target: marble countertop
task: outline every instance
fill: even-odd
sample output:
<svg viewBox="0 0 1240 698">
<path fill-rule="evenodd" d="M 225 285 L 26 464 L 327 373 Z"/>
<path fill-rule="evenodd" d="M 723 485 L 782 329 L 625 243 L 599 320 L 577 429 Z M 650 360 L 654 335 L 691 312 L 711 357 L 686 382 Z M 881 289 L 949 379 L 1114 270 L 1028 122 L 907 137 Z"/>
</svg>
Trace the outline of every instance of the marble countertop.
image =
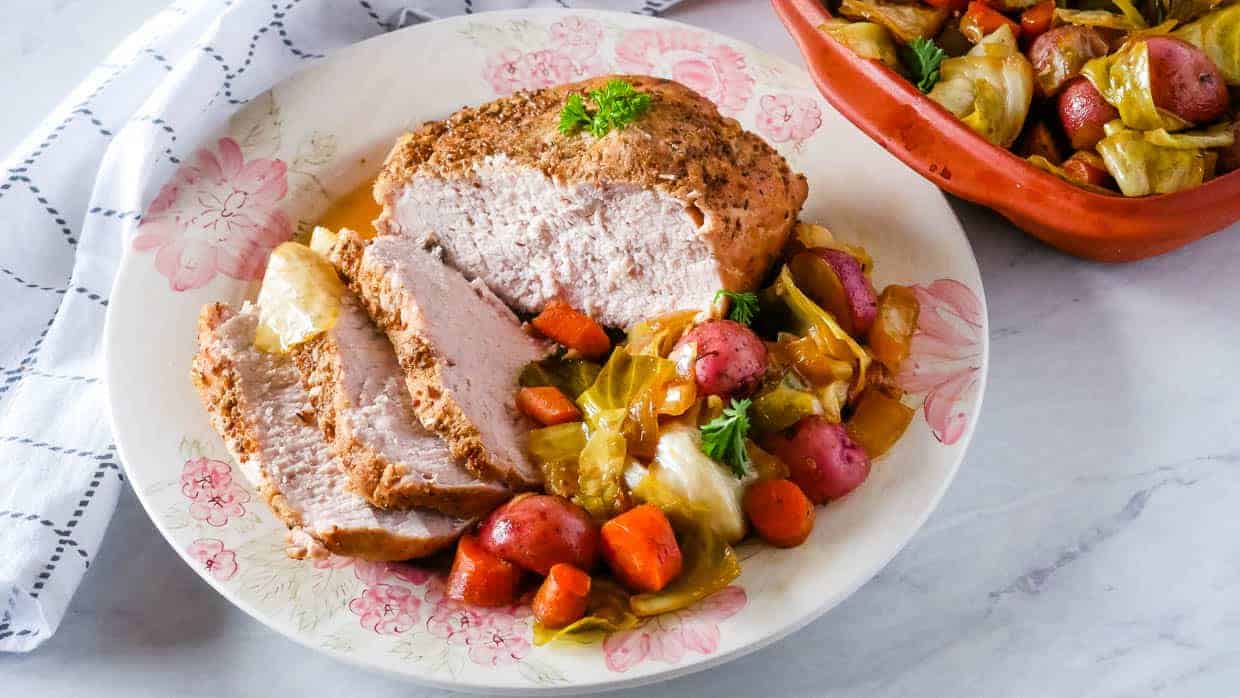
<svg viewBox="0 0 1240 698">
<path fill-rule="evenodd" d="M 709 672 L 628 693 L 634 696 L 990 696 L 1020 697 L 1235 696 L 1240 680 L 1240 395 L 1235 386 L 1240 351 L 1240 239 L 1238 226 L 1167 256 L 1119 267 L 1069 259 L 1027 237 L 989 211 L 952 199 L 976 252 L 988 296 L 992 333 L 992 362 L 986 402 L 971 451 L 940 508 L 901 554 L 871 582 L 826 616 L 774 646 Z M 203 583 L 162 540 L 131 494 L 125 494 L 97 559 L 56 637 L 29 655 L 0 655 L 0 686 L 11 696 L 240 696 L 441 695 L 346 666 L 295 645 L 237 610 Z M 0 116 L 0 150 L 7 151 L 125 34 L 162 3 L 157 0 L 99 3 L 67 1 L 9 4 L 0 34 L 0 89 L 13 96 Z M 794 59 L 795 51 L 762 0 L 713 0 L 687 3 L 670 17 L 724 31 Z"/>
</svg>

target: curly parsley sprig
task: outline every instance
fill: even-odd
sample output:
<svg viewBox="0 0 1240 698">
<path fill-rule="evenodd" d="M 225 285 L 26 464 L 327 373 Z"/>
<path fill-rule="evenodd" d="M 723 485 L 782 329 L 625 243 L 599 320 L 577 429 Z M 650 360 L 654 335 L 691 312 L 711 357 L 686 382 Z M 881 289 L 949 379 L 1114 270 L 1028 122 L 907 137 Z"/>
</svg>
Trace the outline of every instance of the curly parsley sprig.
<svg viewBox="0 0 1240 698">
<path fill-rule="evenodd" d="M 910 42 L 904 52 L 904 61 L 911 74 L 911 80 L 922 93 L 929 93 L 940 78 L 940 65 L 946 57 L 946 53 L 931 39 L 917 37 Z"/>
<path fill-rule="evenodd" d="M 573 93 L 569 95 L 560 115 L 559 130 L 563 135 L 571 135 L 584 128 L 597 137 L 604 136 L 613 129 L 621 129 L 637 120 L 649 107 L 651 98 L 649 94 L 636 91 L 632 84 L 624 80 L 614 79 L 609 81 L 600 89 L 591 90 L 588 95 L 595 108 L 591 112 L 581 94 Z"/>
<path fill-rule="evenodd" d="M 717 302 L 723 297 L 730 299 L 730 306 L 728 318 L 736 322 L 749 325 L 757 314 L 759 305 L 758 295 L 753 292 L 739 292 L 722 289 L 717 291 L 713 300 Z"/>
<path fill-rule="evenodd" d="M 721 415 L 700 427 L 703 452 L 710 457 L 729 466 L 738 479 L 744 477 L 750 464 L 750 458 L 745 444 L 745 440 L 750 427 L 748 412 L 752 400 L 747 399 L 738 400 L 733 399 L 729 407 L 725 407 Z"/>
</svg>

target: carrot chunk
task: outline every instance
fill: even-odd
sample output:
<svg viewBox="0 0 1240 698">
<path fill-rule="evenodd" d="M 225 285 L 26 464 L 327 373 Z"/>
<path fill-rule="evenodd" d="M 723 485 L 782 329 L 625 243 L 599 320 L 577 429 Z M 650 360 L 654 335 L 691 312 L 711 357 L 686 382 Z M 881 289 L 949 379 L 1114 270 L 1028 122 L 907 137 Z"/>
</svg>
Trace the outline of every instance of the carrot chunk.
<svg viewBox="0 0 1240 698">
<path fill-rule="evenodd" d="M 474 536 L 465 536 L 460 539 L 449 576 L 447 594 L 450 598 L 473 605 L 484 606 L 504 606 L 513 604 L 517 598 L 521 572 L 520 568 L 487 551 Z"/>
<path fill-rule="evenodd" d="M 581 413 L 573 402 L 557 388 L 552 386 L 522 388 L 518 391 L 516 402 L 521 412 L 547 427 L 581 419 Z"/>
<path fill-rule="evenodd" d="M 573 308 L 563 301 L 555 300 L 548 304 L 541 313 L 532 320 L 532 325 L 544 335 L 569 348 L 577 351 L 587 358 L 599 358 L 611 348 L 611 341 L 601 326 L 590 317 Z"/>
<path fill-rule="evenodd" d="M 966 11 L 959 23 L 960 31 L 974 44 L 980 42 L 982 38 L 1005 25 L 1010 25 L 1014 36 L 1018 36 L 1020 29 L 1018 24 L 979 0 L 974 0 L 969 3 Z"/>
<path fill-rule="evenodd" d="M 587 606 L 587 601 L 591 586 L 591 577 L 586 573 L 569 563 L 559 563 L 552 566 L 548 575 L 538 590 L 532 603 L 532 608 L 535 618 L 544 626 L 550 628 L 562 628 L 578 620 L 584 616 Z"/>
<path fill-rule="evenodd" d="M 761 538 L 772 545 L 779 547 L 794 547 L 804 542 L 812 530 L 815 516 L 813 505 L 801 489 L 794 482 L 785 479 L 758 481 L 746 490 L 743 500 L 743 508 L 747 516 Z"/>
<path fill-rule="evenodd" d="M 1020 20 L 1021 38 L 1027 42 L 1046 32 L 1052 27 L 1056 5 L 1054 0 L 1045 0 L 1021 12 Z"/>
<path fill-rule="evenodd" d="M 683 561 L 673 530 L 665 514 L 657 506 L 646 504 L 632 509 L 606 522 L 601 529 L 604 558 L 615 575 L 632 590 L 643 592 L 658 592 L 681 572 Z"/>
</svg>

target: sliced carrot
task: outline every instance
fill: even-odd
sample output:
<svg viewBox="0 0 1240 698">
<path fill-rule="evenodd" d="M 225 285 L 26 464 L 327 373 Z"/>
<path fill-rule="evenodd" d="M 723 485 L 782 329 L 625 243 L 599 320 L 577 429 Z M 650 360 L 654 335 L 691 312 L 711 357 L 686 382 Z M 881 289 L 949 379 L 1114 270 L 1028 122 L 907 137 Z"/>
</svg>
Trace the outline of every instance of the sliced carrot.
<svg viewBox="0 0 1240 698">
<path fill-rule="evenodd" d="M 642 592 L 658 592 L 681 572 L 683 560 L 671 526 L 665 514 L 655 505 L 645 504 L 634 508 L 606 522 L 601 529 L 602 545 L 604 557 L 614 574 L 630 589 Z"/>
<path fill-rule="evenodd" d="M 518 409 L 524 414 L 546 426 L 556 425 L 581 419 L 581 413 L 573 402 L 557 388 L 552 386 L 522 388 L 518 391 L 516 402 Z"/>
<path fill-rule="evenodd" d="M 544 335 L 588 358 L 599 358 L 611 348 L 611 341 L 601 326 L 590 317 L 573 308 L 563 301 L 556 300 L 548 304 L 540 314 L 532 320 L 532 325 Z"/>
<path fill-rule="evenodd" d="M 591 579 L 589 575 L 571 564 L 560 563 L 553 565 L 534 598 L 532 605 L 533 614 L 542 625 L 553 629 L 567 626 L 584 616 L 587 606 L 587 601 L 591 586 Z"/>
<path fill-rule="evenodd" d="M 968 3 L 968 8 L 959 23 L 960 30 L 972 43 L 977 44 L 983 38 L 1006 24 L 1010 26 L 1013 32 L 1013 36 L 1019 36 L 1020 27 L 1017 23 L 979 0 L 974 0 Z"/>
<path fill-rule="evenodd" d="M 517 600 L 521 575 L 520 568 L 487 551 L 474 536 L 464 536 L 459 541 L 448 581 L 447 596 L 453 599 L 477 606 L 504 606 L 513 604 Z"/>
<path fill-rule="evenodd" d="M 743 500 L 743 508 L 751 523 L 763 540 L 778 547 L 794 547 L 804 542 L 812 531 L 815 515 L 813 504 L 799 487 L 789 479 L 757 481 L 746 490 Z"/>
<path fill-rule="evenodd" d="M 1021 38 L 1028 43 L 1051 28 L 1053 23 L 1055 6 L 1055 0 L 1045 0 L 1021 12 L 1020 20 Z"/>
</svg>

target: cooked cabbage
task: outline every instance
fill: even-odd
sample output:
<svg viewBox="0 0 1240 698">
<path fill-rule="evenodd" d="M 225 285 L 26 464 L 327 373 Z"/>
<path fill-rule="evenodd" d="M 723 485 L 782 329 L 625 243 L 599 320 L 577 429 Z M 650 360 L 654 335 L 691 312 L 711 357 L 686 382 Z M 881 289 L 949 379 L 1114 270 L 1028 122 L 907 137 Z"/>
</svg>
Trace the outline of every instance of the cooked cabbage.
<svg viewBox="0 0 1240 698">
<path fill-rule="evenodd" d="M 1032 65 L 1019 50 L 1010 26 L 1006 25 L 983 38 L 966 56 L 947 59 L 940 66 L 941 79 L 928 95 L 991 143 L 1007 148 L 1014 142 L 1022 129 L 1032 101 L 1034 82 Z"/>
<path fill-rule="evenodd" d="M 621 512 L 627 505 L 627 495 L 623 487 L 625 469 L 630 462 L 625 438 L 619 430 L 610 426 L 605 426 L 593 430 L 579 456 L 577 469 L 578 475 L 577 490 L 571 500 L 586 509 L 595 519 L 604 520 Z"/>
<path fill-rule="evenodd" d="M 678 471 L 675 476 L 685 475 L 689 478 L 682 481 L 666 470 L 660 473 L 661 463 L 654 467 L 632 488 L 634 496 L 658 507 L 667 514 L 675 529 L 683 560 L 682 573 L 660 592 L 634 596 L 630 601 L 631 610 L 638 616 L 651 616 L 683 609 L 724 588 L 740 574 L 740 564 L 725 535 L 718 530 L 723 518 L 713 507 L 727 504 L 732 498 L 715 487 L 715 482 L 706 467 L 718 471 L 723 481 L 730 481 L 727 490 L 736 489 L 737 480 L 698 451 L 695 439 L 690 435 L 694 430 L 677 430 L 677 453 L 670 456 Z M 733 540 L 739 540 L 744 534 L 744 516 L 739 519 L 741 530 Z M 738 515 L 740 494 L 736 496 Z M 703 495 L 714 491 L 715 497 Z"/>
<path fill-rule="evenodd" d="M 626 477 L 634 498 L 657 505 L 671 516 L 694 520 L 731 542 L 739 541 L 745 535 L 746 525 L 741 503 L 745 487 L 756 478 L 752 471 L 738 479 L 733 472 L 704 454 L 701 449 L 699 431 L 687 425 L 675 424 L 667 427 L 660 438 L 654 460 L 635 486 L 631 484 L 639 473 L 630 468 Z"/>
<path fill-rule="evenodd" d="M 786 264 L 781 270 L 776 282 L 771 289 L 776 297 L 783 302 L 788 311 L 792 330 L 798 334 L 812 338 L 817 347 L 826 355 L 840 361 L 846 361 L 851 365 L 855 378 L 852 382 L 853 391 L 860 391 L 865 386 L 866 374 L 871 359 L 869 355 L 838 323 L 831 315 L 816 304 L 797 287 Z"/>
<path fill-rule="evenodd" d="M 601 370 L 600 364 L 582 359 L 566 359 L 558 357 L 552 357 L 539 362 L 528 363 L 519 376 L 519 384 L 524 387 L 554 386 L 574 400 L 593 384 Z"/>
<path fill-rule="evenodd" d="M 1116 181 L 1124 195 L 1129 196 L 1170 193 L 1198 186 L 1204 181 L 1207 169 L 1207 156 L 1202 150 L 1161 146 L 1151 142 L 1141 131 L 1126 128 L 1117 120 L 1106 125 L 1106 136 L 1095 147 L 1105 163 L 1108 171 Z"/>
<path fill-rule="evenodd" d="M 759 433 L 779 431 L 792 426 L 806 416 L 821 412 L 822 408 L 817 399 L 812 393 L 789 386 L 786 381 L 781 381 L 772 387 L 758 394 L 754 398 L 750 413 L 754 429 Z"/>
<path fill-rule="evenodd" d="M 1148 46 L 1144 40 L 1127 41 L 1116 53 L 1090 60 L 1082 69 L 1082 75 L 1088 79 L 1105 99 L 1119 111 L 1121 120 L 1128 127 L 1141 130 L 1165 129 L 1169 131 L 1178 131 L 1190 126 L 1187 122 L 1172 114 L 1155 106 L 1150 84 Z"/>
<path fill-rule="evenodd" d="M 871 389 L 866 391 L 861 397 L 854 412 L 845 425 L 847 432 L 863 449 L 871 459 L 876 459 L 886 453 L 905 431 L 913 418 L 915 410 L 903 404 L 900 400 L 885 394 L 880 391 Z"/>
<path fill-rule="evenodd" d="M 855 20 L 864 20 L 884 26 L 901 43 L 907 44 L 916 38 L 932 38 L 938 34 L 948 16 L 948 9 L 934 8 L 921 3 L 907 3 L 889 2 L 882 0 L 843 0 L 839 8 L 839 13 L 845 17 Z"/>
<path fill-rule="evenodd" d="M 1192 23 L 1184 26 L 1173 32 L 1173 36 L 1177 37 L 1202 49 L 1222 73 L 1227 83 L 1234 86 L 1240 85 L 1240 4 L 1236 4 L 1211 13 Z"/>
<path fill-rule="evenodd" d="M 614 351 L 590 387 L 576 399 L 590 428 L 596 428 L 599 415 L 612 410 L 627 410 L 640 399 L 652 393 L 655 388 L 675 378 L 677 374 L 674 362 L 652 355 L 633 355 L 626 351 Z"/>
<path fill-rule="evenodd" d="M 704 527 L 691 525 L 677 528 L 677 539 L 682 555 L 683 565 L 681 574 L 659 592 L 635 595 L 630 600 L 630 607 L 633 613 L 640 617 L 648 617 L 681 610 L 727 587 L 740 573 L 740 564 L 732 547 L 716 533 Z"/>
<path fill-rule="evenodd" d="M 586 615 L 574 623 L 557 630 L 546 627 L 536 622 L 533 627 L 533 642 L 537 647 L 555 641 L 561 641 L 587 645 L 594 644 L 604 639 L 608 634 L 633 628 L 640 622 L 640 618 L 631 611 L 629 594 L 618 584 L 602 577 L 596 577 L 592 579 L 588 597 Z"/>
<path fill-rule="evenodd" d="M 260 351 L 284 353 L 332 328 L 338 319 L 344 287 L 332 265 L 322 256 L 305 245 L 293 242 L 285 242 L 272 251 L 257 299 L 259 316 L 254 343 Z"/>
<path fill-rule="evenodd" d="M 1156 23 L 1172 20 L 1179 22 L 1189 22 L 1209 13 L 1224 4 L 1225 0 L 1150 0 L 1150 14 Z"/>
<path fill-rule="evenodd" d="M 688 310 L 684 311 L 675 311 L 641 321 L 628 330 L 625 347 L 629 353 L 666 357 L 683 334 L 692 328 L 699 311 Z"/>
<path fill-rule="evenodd" d="M 1096 193 L 1110 195 L 1114 195 L 1116 192 L 1071 177 L 1062 167 L 1051 162 L 1041 155 L 1032 155 L 1027 158 L 1028 162 L 1033 165 L 1050 173 L 1069 183 L 1086 190 Z"/>
<path fill-rule="evenodd" d="M 1165 147 L 1191 150 L 1195 149 L 1231 147 L 1235 141 L 1234 131 L 1230 122 L 1223 122 L 1204 130 L 1188 131 L 1173 134 L 1163 129 L 1145 132 L 1144 138 L 1153 144 Z"/>
<path fill-rule="evenodd" d="M 903 66 L 899 58 L 895 44 L 890 33 L 886 27 L 872 22 L 853 22 L 834 18 L 820 26 L 821 30 L 862 58 L 877 60 L 887 65 L 898 72 L 903 72 Z"/>
<path fill-rule="evenodd" d="M 1106 10 L 1082 10 L 1063 8 L 1056 8 L 1054 13 L 1056 21 L 1069 24 L 1104 28 L 1130 32 L 1145 28 L 1145 22 L 1136 23 L 1128 16 Z"/>
<path fill-rule="evenodd" d="M 578 460 L 587 440 L 584 422 L 571 422 L 532 430 L 527 437 L 527 448 L 530 454 L 539 465 L 543 473 L 547 492 L 572 499 L 578 493 Z"/>
</svg>

